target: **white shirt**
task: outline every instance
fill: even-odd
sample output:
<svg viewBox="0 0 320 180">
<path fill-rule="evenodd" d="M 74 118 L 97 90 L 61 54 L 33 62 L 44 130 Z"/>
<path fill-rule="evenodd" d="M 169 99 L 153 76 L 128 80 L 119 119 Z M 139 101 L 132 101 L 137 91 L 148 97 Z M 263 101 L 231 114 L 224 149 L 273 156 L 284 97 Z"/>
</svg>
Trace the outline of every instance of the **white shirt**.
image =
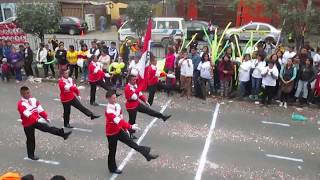
<svg viewBox="0 0 320 180">
<path fill-rule="evenodd" d="M 250 73 L 251 65 L 252 65 L 251 61 L 247 60 L 249 61 L 245 61 L 240 65 L 239 72 L 239 81 L 244 82 L 246 82 L 250 80 Z"/>
<path fill-rule="evenodd" d="M 282 62 L 280 62 L 281 65 L 286 64 L 288 59 L 291 58 L 293 58 L 296 54 L 296 52 L 292 51 L 293 52 L 285 51 L 282 58 Z"/>
<path fill-rule="evenodd" d="M 110 56 L 108 55 L 103 56 L 101 55 L 98 60 L 103 66 L 103 69 L 108 69 L 108 68 L 110 64 Z"/>
<path fill-rule="evenodd" d="M 179 60 L 179 64 L 181 64 L 181 66 L 180 71 L 182 76 L 191 77 L 193 77 L 193 64 L 191 59 L 185 59 L 187 60 L 181 59 Z"/>
<path fill-rule="evenodd" d="M 42 62 L 46 63 L 47 61 L 47 55 L 48 51 L 44 48 L 40 51 L 40 49 L 38 49 L 36 57 L 36 61 L 38 62 Z"/>
<path fill-rule="evenodd" d="M 136 63 L 135 60 L 132 60 L 129 65 L 128 69 L 133 70 L 131 69 L 136 69 L 138 72 L 138 64 L 140 63 Z"/>
<path fill-rule="evenodd" d="M 212 70 L 211 65 L 209 61 L 205 61 L 207 62 L 202 63 L 204 62 L 200 62 L 197 68 L 197 70 L 201 71 L 200 72 L 200 77 L 206 79 L 212 79 L 211 72 Z"/>
<path fill-rule="evenodd" d="M 252 73 L 252 77 L 256 78 L 260 78 L 258 79 L 262 78 L 261 73 L 262 70 L 264 70 L 262 69 L 266 67 L 266 62 L 264 61 L 260 61 L 259 63 L 257 59 L 253 59 L 255 60 L 252 60 L 252 67 L 250 67 L 254 69 Z"/>
<path fill-rule="evenodd" d="M 279 75 L 278 69 L 277 68 L 275 64 L 272 69 L 269 69 L 269 66 L 264 67 L 261 73 L 262 75 L 266 74 L 266 76 L 262 77 L 262 85 L 265 86 L 276 86 L 276 81 Z M 277 77 L 275 80 L 271 75 L 271 71 L 273 75 Z"/>
<path fill-rule="evenodd" d="M 319 63 L 320 61 L 320 57 L 319 53 L 316 53 L 313 57 L 314 63 Z"/>
</svg>

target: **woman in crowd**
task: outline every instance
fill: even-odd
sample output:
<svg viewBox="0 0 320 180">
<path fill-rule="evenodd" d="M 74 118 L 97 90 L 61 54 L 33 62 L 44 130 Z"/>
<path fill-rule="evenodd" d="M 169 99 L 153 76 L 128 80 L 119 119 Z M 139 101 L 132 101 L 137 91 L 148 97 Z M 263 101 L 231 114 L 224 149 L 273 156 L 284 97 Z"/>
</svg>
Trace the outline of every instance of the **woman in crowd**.
<svg viewBox="0 0 320 180">
<path fill-rule="evenodd" d="M 12 47 L 11 50 L 10 55 L 9 53 L 10 64 L 13 69 L 15 75 L 16 83 L 20 83 L 20 81 L 22 81 L 21 67 L 22 68 L 24 64 L 24 62 L 23 57 L 21 53 L 17 51 L 15 47 Z"/>
<path fill-rule="evenodd" d="M 267 66 L 263 69 L 261 73 L 262 77 L 262 84 L 263 90 L 262 99 L 262 103 L 264 106 L 266 102 L 266 98 L 268 99 L 267 101 L 267 105 L 270 105 L 272 102 L 273 97 L 276 91 L 276 81 L 278 78 L 279 73 L 277 68 L 273 61 L 270 61 Z"/>
<path fill-rule="evenodd" d="M 44 64 L 45 76 L 48 77 L 49 67 L 50 69 L 52 74 L 52 78 L 55 78 L 55 73 L 54 64 L 53 60 L 54 62 L 54 54 L 53 50 L 50 49 L 48 43 L 47 45 L 46 43 L 45 48 L 47 51 L 47 64 Z"/>
<path fill-rule="evenodd" d="M 44 43 L 40 43 L 39 46 L 39 48 L 37 52 L 36 57 L 37 66 L 35 68 L 35 72 L 37 77 L 39 77 L 39 72 L 38 67 L 43 67 L 45 63 L 47 63 L 47 51 L 44 46 Z M 46 74 L 45 69 L 43 68 L 44 70 L 44 74 Z"/>
<path fill-rule="evenodd" d="M 243 61 L 240 66 L 239 69 L 239 73 L 240 91 L 240 98 L 242 98 L 247 94 L 246 90 L 246 86 L 250 80 L 250 71 L 252 64 L 250 58 L 250 54 L 245 54 L 244 57 Z"/>
<path fill-rule="evenodd" d="M 302 105 L 307 103 L 308 93 L 308 92 L 310 88 L 310 83 L 315 79 L 316 75 L 316 71 L 314 67 L 313 66 L 313 62 L 311 58 L 309 57 L 308 56 L 305 60 L 305 65 L 304 63 L 300 63 L 298 82 L 298 86 L 295 95 L 296 98 L 300 98 L 301 93 L 302 93 L 302 97 L 300 100 L 300 104 Z"/>
<path fill-rule="evenodd" d="M 213 73 L 214 67 L 212 66 L 210 58 L 208 53 L 204 53 L 202 57 L 202 61 L 199 64 L 197 68 L 200 72 L 200 76 L 201 92 L 201 98 L 205 100 L 206 100 L 207 94 L 207 85 L 209 81 L 213 78 Z"/>
<path fill-rule="evenodd" d="M 251 94 L 250 99 L 254 100 L 258 100 L 259 99 L 259 95 L 261 87 L 262 79 L 261 73 L 264 67 L 266 67 L 266 63 L 262 54 L 258 54 L 257 57 L 257 59 L 254 59 L 252 62 L 252 67 L 251 65 L 252 72 L 251 76 L 252 76 L 251 80 L 252 84 Z"/>
<path fill-rule="evenodd" d="M 295 67 L 293 65 L 292 59 L 290 58 L 287 59 L 287 64 L 283 65 L 280 72 L 280 89 L 281 93 L 280 100 L 280 107 L 288 108 L 287 107 L 288 98 L 294 86 L 294 81 L 296 77 L 297 71 Z"/>
<path fill-rule="evenodd" d="M 65 49 L 63 44 L 60 44 L 58 48 L 60 48 L 56 51 L 55 58 L 57 59 L 59 72 L 60 76 L 64 71 L 66 71 L 68 67 L 67 55 L 67 51 Z"/>
<path fill-rule="evenodd" d="M 231 90 L 231 83 L 232 77 L 234 73 L 233 64 L 230 59 L 230 56 L 228 55 L 224 55 L 220 63 L 219 62 L 218 72 L 219 70 L 220 87 L 221 85 L 220 91 L 220 95 L 223 96 L 229 96 L 229 94 Z"/>
<path fill-rule="evenodd" d="M 200 53 L 200 57 L 203 57 L 204 54 L 209 54 L 209 58 L 210 56 L 209 50 L 208 46 L 204 46 L 202 49 L 202 51 Z"/>
<path fill-rule="evenodd" d="M 101 56 L 99 57 L 98 62 L 100 62 L 102 64 L 102 68 L 104 72 L 107 72 L 109 68 L 110 62 L 110 57 L 107 52 L 106 50 L 102 50 L 101 52 Z"/>
<path fill-rule="evenodd" d="M 25 60 L 25 64 L 24 68 L 26 73 L 26 75 L 29 79 L 33 77 L 32 63 L 33 61 L 33 51 L 32 51 L 28 42 L 27 42 L 23 45 L 25 45 L 24 56 Z"/>
<path fill-rule="evenodd" d="M 73 45 L 70 45 L 69 48 L 68 52 L 67 50 L 67 55 L 66 55 L 68 63 L 69 63 L 69 69 L 70 69 L 69 73 L 69 77 L 73 78 L 72 77 L 74 72 L 75 76 L 75 80 L 79 79 L 78 78 L 78 67 L 77 63 L 78 59 L 78 53 L 75 49 Z"/>
<path fill-rule="evenodd" d="M 89 63 L 89 59 L 88 57 L 89 53 L 88 48 L 86 44 L 84 44 L 81 46 L 81 50 L 78 53 L 78 61 L 80 61 L 82 68 L 82 73 L 83 79 L 82 77 L 81 82 L 87 82 L 88 78 L 88 66 L 90 62 Z"/>
</svg>

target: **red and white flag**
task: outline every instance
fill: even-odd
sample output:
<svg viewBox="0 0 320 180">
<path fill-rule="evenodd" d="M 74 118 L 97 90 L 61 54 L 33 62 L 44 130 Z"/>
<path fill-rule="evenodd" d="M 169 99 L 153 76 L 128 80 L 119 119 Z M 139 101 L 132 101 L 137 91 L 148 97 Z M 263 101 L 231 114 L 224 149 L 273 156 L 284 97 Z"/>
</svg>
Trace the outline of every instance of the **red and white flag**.
<svg viewBox="0 0 320 180">
<path fill-rule="evenodd" d="M 140 89 L 144 91 L 145 90 L 147 89 L 147 81 L 145 75 L 145 71 L 146 67 L 150 64 L 148 55 L 150 51 L 151 36 L 152 30 L 152 20 L 150 17 L 148 23 L 147 27 L 146 32 L 144 39 L 144 45 L 143 47 L 141 59 L 140 59 L 138 64 L 137 67 L 139 74 L 139 78 L 138 85 Z"/>
</svg>

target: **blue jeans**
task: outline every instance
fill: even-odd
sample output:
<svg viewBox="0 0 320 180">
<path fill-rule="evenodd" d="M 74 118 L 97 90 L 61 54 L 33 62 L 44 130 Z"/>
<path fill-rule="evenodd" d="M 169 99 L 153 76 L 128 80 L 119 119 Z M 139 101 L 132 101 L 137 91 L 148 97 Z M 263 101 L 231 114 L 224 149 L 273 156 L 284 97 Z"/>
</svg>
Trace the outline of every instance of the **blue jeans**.
<svg viewBox="0 0 320 180">
<path fill-rule="evenodd" d="M 22 81 L 22 77 L 21 68 L 14 68 L 15 78 L 16 80 L 21 81 Z"/>
<path fill-rule="evenodd" d="M 255 78 L 253 76 L 251 81 L 252 83 L 252 93 L 250 94 L 254 95 L 258 95 L 260 92 L 261 85 L 262 81 L 262 78 Z"/>
<path fill-rule="evenodd" d="M 243 97 L 246 95 L 246 83 L 248 82 L 240 81 L 240 85 L 239 83 L 240 89 L 240 96 Z"/>
<path fill-rule="evenodd" d="M 88 79 L 88 63 L 86 60 L 83 64 L 82 73 L 84 82 L 85 81 L 89 80 Z"/>
</svg>

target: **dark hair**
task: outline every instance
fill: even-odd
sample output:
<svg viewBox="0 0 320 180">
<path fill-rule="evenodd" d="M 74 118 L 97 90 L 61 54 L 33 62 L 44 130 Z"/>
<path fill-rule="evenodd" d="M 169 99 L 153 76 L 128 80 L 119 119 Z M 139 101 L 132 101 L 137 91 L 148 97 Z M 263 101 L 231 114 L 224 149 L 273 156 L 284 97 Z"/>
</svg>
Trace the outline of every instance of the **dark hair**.
<svg viewBox="0 0 320 180">
<path fill-rule="evenodd" d="M 250 58 L 250 54 L 244 54 L 244 60 L 247 56 L 248 57 Z"/>
<path fill-rule="evenodd" d="M 29 90 L 30 89 L 26 86 L 22 86 L 20 89 L 20 93 L 24 92 Z"/>
<path fill-rule="evenodd" d="M 31 174 L 27 174 L 29 175 L 26 175 L 22 177 L 21 176 L 21 180 L 34 180 L 34 176 Z"/>
<path fill-rule="evenodd" d="M 19 48 L 24 48 L 24 45 L 19 45 Z"/>
<path fill-rule="evenodd" d="M 193 46 L 194 47 L 189 48 L 192 50 L 193 48 L 193 50 L 197 50 L 197 48 Z"/>
<path fill-rule="evenodd" d="M 207 46 L 203 46 L 202 51 L 205 47 L 209 53 L 209 47 Z"/>
<path fill-rule="evenodd" d="M 44 47 L 44 43 L 40 43 L 39 45 L 40 47 Z"/>
<path fill-rule="evenodd" d="M 86 45 L 85 43 L 81 45 L 81 50 L 85 47 L 88 49 L 87 43 Z"/>
<path fill-rule="evenodd" d="M 258 53 L 257 55 L 257 59 L 259 57 L 261 57 L 262 60 L 266 59 L 265 58 L 263 54 L 262 53 Z"/>
<path fill-rule="evenodd" d="M 171 54 L 175 53 L 174 52 L 174 50 L 172 46 L 169 46 L 168 48 L 168 52 Z"/>
<path fill-rule="evenodd" d="M 269 60 L 268 65 L 270 64 L 274 65 L 276 63 L 272 61 L 270 61 Z"/>
<path fill-rule="evenodd" d="M 69 45 L 69 49 L 74 50 L 75 50 L 75 49 L 73 45 Z"/>
<path fill-rule="evenodd" d="M 64 176 L 58 175 L 56 175 L 54 176 L 49 180 L 66 180 Z"/>
<path fill-rule="evenodd" d="M 210 61 L 210 57 L 208 53 L 204 53 L 201 58 L 202 58 L 202 62 L 204 62 L 205 58 L 205 56 L 208 56 L 208 61 Z"/>
<path fill-rule="evenodd" d="M 63 44 L 64 46 L 64 42 L 62 41 L 60 41 L 59 44 L 59 46 Z"/>
<path fill-rule="evenodd" d="M 112 45 L 116 45 L 116 42 L 112 41 L 111 44 Z"/>
<path fill-rule="evenodd" d="M 188 49 L 184 48 L 180 51 L 183 53 L 187 53 L 187 50 Z"/>
<path fill-rule="evenodd" d="M 114 90 L 110 90 L 106 92 L 106 98 L 109 98 L 115 94 L 116 94 Z"/>
<path fill-rule="evenodd" d="M 225 54 L 222 59 L 223 61 L 226 56 L 230 61 L 231 59 L 231 57 L 229 55 Z"/>
</svg>

